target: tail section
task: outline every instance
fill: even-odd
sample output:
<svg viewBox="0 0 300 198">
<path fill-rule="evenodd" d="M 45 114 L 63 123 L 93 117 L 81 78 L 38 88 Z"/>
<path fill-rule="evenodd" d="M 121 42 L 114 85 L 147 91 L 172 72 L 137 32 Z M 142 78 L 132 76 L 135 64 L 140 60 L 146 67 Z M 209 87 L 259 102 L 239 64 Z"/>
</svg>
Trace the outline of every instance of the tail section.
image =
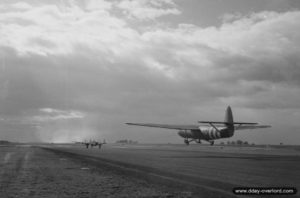
<svg viewBox="0 0 300 198">
<path fill-rule="evenodd" d="M 233 126 L 234 124 L 233 118 L 232 111 L 230 106 L 228 106 L 226 110 L 225 115 L 224 124 L 225 122 L 227 126 L 228 125 Z"/>
<path fill-rule="evenodd" d="M 228 126 L 233 126 L 238 124 L 239 125 L 256 125 L 259 123 L 245 122 L 234 122 L 231 108 L 232 107 L 228 106 L 225 113 L 225 117 L 224 122 L 216 121 L 197 121 L 200 123 L 217 124 L 224 124 Z"/>
<path fill-rule="evenodd" d="M 216 121 L 197 121 L 200 123 L 213 124 L 223 124 L 227 126 L 227 128 L 233 128 L 234 130 L 234 125 L 256 125 L 259 123 L 245 122 L 234 122 L 234 121 L 231 108 L 232 107 L 228 106 L 225 113 L 225 117 L 224 122 Z"/>
<path fill-rule="evenodd" d="M 232 111 L 230 106 L 228 106 L 225 113 L 225 117 L 224 122 L 227 128 L 226 136 L 231 137 L 234 135 L 234 128 L 235 130 L 234 124 L 235 124 L 233 120 L 233 118 Z"/>
</svg>

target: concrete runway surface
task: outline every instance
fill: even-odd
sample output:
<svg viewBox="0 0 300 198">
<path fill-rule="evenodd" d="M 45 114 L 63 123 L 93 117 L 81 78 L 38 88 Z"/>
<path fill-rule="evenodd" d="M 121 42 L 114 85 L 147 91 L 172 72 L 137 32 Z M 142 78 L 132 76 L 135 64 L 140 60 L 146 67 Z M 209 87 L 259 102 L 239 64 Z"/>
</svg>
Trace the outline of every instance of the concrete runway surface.
<svg viewBox="0 0 300 198">
<path fill-rule="evenodd" d="M 67 178 L 72 192 L 66 187 L 63 194 L 67 197 L 83 197 L 78 189 L 86 189 L 87 197 L 236 197 L 231 190 L 235 187 L 296 187 L 299 191 L 300 183 L 300 148 L 245 147 L 214 146 L 192 145 L 188 146 L 182 145 L 129 145 L 105 144 L 100 151 L 98 148 L 87 149 L 82 145 L 69 144 L 59 145 L 52 144 L 35 147 L 7 149 L 1 150 L 0 155 L 2 169 L 0 183 L 2 192 L 11 195 L 6 189 L 12 188 L 12 184 L 19 183 L 13 187 L 16 189 L 22 185 L 19 180 L 23 178 L 24 189 L 31 189 L 31 194 L 37 197 L 48 197 L 47 188 L 42 188 L 46 192 L 41 192 L 41 187 L 37 187 L 40 191 L 36 193 L 36 189 L 26 182 L 25 172 L 20 170 L 30 167 L 31 161 L 37 160 L 34 166 L 47 170 L 49 175 L 44 178 L 37 178 L 34 182 L 46 180 L 49 176 L 57 183 L 64 181 L 61 175 Z M 118 191 L 110 191 L 104 186 L 118 184 Z M 79 184 L 78 183 L 78 177 L 92 185 Z M 107 183 L 99 176 L 113 178 Z M 10 161 L 15 168 L 10 169 L 6 167 Z M 36 164 L 40 160 L 45 160 L 48 167 L 44 164 Z M 95 187 L 100 182 L 103 189 L 99 192 L 99 186 Z M 297 197 L 299 194 L 285 197 Z M 57 185 L 54 189 L 60 189 Z M 244 194 L 238 197 L 246 197 Z"/>
</svg>

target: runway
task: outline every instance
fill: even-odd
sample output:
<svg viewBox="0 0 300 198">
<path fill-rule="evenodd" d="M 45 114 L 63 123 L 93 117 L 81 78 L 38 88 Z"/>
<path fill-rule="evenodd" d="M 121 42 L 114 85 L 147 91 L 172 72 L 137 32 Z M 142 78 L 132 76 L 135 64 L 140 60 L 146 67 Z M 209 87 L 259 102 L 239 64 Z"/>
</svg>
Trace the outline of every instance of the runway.
<svg viewBox="0 0 300 198">
<path fill-rule="evenodd" d="M 59 151 L 54 152 L 34 146 L 15 146 L 12 145 L 0 147 L 0 198 L 18 197 L 27 198 L 84 198 L 133 198 L 148 197 L 163 198 L 172 197 L 176 198 L 185 197 L 196 197 L 190 192 L 186 192 L 170 188 L 149 183 L 143 179 L 135 178 L 131 177 L 115 172 L 111 166 L 107 167 L 98 163 L 92 163 L 100 160 L 92 160 L 92 158 L 82 161 L 83 157 L 68 155 Z"/>
<path fill-rule="evenodd" d="M 103 146 L 101 150 L 97 148 L 87 149 L 82 145 L 53 145 L 44 148 L 58 154 L 64 155 L 71 158 L 83 161 L 93 166 L 104 166 L 121 174 L 131 177 L 141 178 L 150 183 L 169 186 L 171 188 L 183 191 L 191 191 L 195 196 L 212 197 L 235 197 L 231 190 L 235 187 L 294 187 L 299 189 L 300 179 L 300 153 L 299 149 L 285 148 L 259 147 L 250 147 L 206 146 L 192 145 L 188 146 L 182 145 L 126 145 L 108 144 Z"/>
</svg>

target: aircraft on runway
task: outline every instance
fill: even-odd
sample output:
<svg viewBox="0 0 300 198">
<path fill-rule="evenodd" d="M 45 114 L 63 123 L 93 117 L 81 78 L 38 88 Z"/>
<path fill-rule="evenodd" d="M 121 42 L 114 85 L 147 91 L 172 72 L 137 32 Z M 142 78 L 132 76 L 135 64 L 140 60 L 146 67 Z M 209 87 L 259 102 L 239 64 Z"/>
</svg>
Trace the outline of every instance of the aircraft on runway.
<svg viewBox="0 0 300 198">
<path fill-rule="evenodd" d="M 94 146 L 98 146 L 100 150 L 103 144 L 106 144 L 105 138 L 102 143 L 94 140 L 90 140 L 89 142 L 87 141 L 81 143 L 84 144 L 85 144 L 87 149 L 88 149 L 89 145 L 92 149 Z"/>
<path fill-rule="evenodd" d="M 178 135 L 184 138 L 184 143 L 188 146 L 191 141 L 195 141 L 197 143 L 201 143 L 201 140 L 204 140 L 208 142 L 212 145 L 214 144 L 214 140 L 224 138 L 229 138 L 233 136 L 235 130 L 251 129 L 262 128 L 268 128 L 272 126 L 266 125 L 258 125 L 258 123 L 238 122 L 234 122 L 233 119 L 232 111 L 230 106 L 228 106 L 225 113 L 225 118 L 224 122 L 214 121 L 199 121 L 200 125 L 173 125 L 163 124 L 141 123 L 127 123 L 125 124 L 132 125 L 162 128 L 171 129 L 175 129 L 179 130 Z"/>
</svg>

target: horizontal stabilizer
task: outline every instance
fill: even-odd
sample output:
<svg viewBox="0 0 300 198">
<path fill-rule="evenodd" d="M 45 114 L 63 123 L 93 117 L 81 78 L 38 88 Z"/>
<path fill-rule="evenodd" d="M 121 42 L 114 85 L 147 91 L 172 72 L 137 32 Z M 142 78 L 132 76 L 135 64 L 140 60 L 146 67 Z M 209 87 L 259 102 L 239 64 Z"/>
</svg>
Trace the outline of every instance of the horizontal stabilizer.
<svg viewBox="0 0 300 198">
<path fill-rule="evenodd" d="M 265 128 L 269 128 L 272 126 L 268 125 L 249 125 L 247 126 L 235 126 L 235 130 L 241 130 L 252 129 Z"/>
</svg>

